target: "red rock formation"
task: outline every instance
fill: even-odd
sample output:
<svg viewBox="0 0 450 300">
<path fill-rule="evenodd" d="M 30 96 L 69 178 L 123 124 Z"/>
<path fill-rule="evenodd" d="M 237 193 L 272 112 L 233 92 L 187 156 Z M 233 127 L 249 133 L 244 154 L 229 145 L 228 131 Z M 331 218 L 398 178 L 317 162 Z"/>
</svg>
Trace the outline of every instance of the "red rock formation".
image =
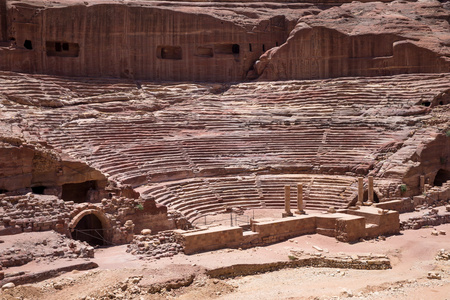
<svg viewBox="0 0 450 300">
<path fill-rule="evenodd" d="M 7 31 L 8 33 L 7 26 L 7 13 L 6 0 L 0 0 L 0 42 L 6 41 L 7 39 Z"/>
<path fill-rule="evenodd" d="M 6 191 L 12 191 L 29 188 L 38 187 L 42 187 L 42 194 L 47 189 L 56 189 L 59 191 L 49 193 L 61 194 L 61 186 L 65 184 L 72 184 L 81 183 L 89 181 L 97 181 L 99 185 L 104 185 L 106 178 L 99 172 L 80 162 L 69 158 L 61 159 L 57 153 L 47 148 L 41 147 L 24 143 L 16 139 L 13 144 L 5 142 L 1 143 L 0 152 L 0 189 Z"/>
<path fill-rule="evenodd" d="M 302 17 L 290 35 L 286 43 L 265 53 L 255 65 L 259 77 L 266 80 L 324 78 L 348 76 L 367 76 L 390 75 L 406 73 L 446 72 L 450 71 L 450 48 L 448 47 L 450 39 L 448 18 L 450 14 L 438 1 L 423 3 L 351 3 L 325 10 L 317 15 Z"/>
<path fill-rule="evenodd" d="M 27 72 L 77 76 L 115 77 L 139 79 L 164 80 L 173 80 L 234 81 L 243 79 L 255 60 L 267 49 L 284 42 L 292 26 L 282 10 L 280 15 L 276 9 L 268 15 L 237 7 L 235 11 L 220 7 L 215 10 L 184 4 L 178 7 L 167 4 L 155 5 L 150 2 L 139 2 L 123 4 L 102 1 L 94 2 L 70 2 L 65 5 L 47 4 L 43 8 L 41 2 L 30 1 L 26 4 L 13 1 L 8 11 L 10 23 L 8 29 L 10 35 L 15 41 L 12 48 L 3 48 L 0 52 L 1 61 L 0 69 Z M 289 9 L 289 5 L 285 5 L 287 12 L 299 16 L 305 9 L 294 11 Z"/>
<path fill-rule="evenodd" d="M 0 6 L 2 40 L 8 36 L 9 42 L 0 47 L 0 70 L 61 75 L 180 81 L 212 81 L 231 82 L 260 77 L 265 80 L 325 78 L 344 76 L 371 76 L 426 72 L 449 72 L 449 13 L 445 5 L 436 1 L 412 3 L 395 2 L 389 3 L 365 3 L 357 2 L 322 10 L 310 4 L 214 3 L 130 2 L 123 4 L 105 1 L 46 3 L 29 0 L 9 2 L 5 24 L 5 5 Z"/>
<path fill-rule="evenodd" d="M 175 220 L 181 211 L 190 220 L 231 207 L 261 207 L 278 208 L 283 205 L 282 185 L 303 183 L 306 208 L 346 207 L 356 200 L 356 176 L 375 176 L 375 192 L 379 201 L 420 194 L 419 178 L 424 175 L 430 184 L 443 186 L 433 194 L 447 195 L 449 164 L 449 99 L 450 82 L 448 5 L 432 1 L 412 3 L 351 3 L 322 10 L 310 4 L 129 2 L 125 4 L 105 1 L 51 3 L 29 0 L 0 2 L 0 70 L 63 75 L 67 77 L 0 72 L 0 191 L 2 198 L 3 232 L 52 229 L 67 233 L 85 218 L 110 231 L 106 240 L 116 243 L 128 242 L 133 231 L 144 229 L 160 230 L 187 225 L 185 219 Z M 192 84 L 155 84 L 144 80 L 237 81 L 258 77 L 262 80 L 325 78 L 347 76 L 367 76 L 337 79 L 279 82 L 255 82 L 232 85 Z M 31 201 L 47 215 L 34 214 L 23 194 L 30 191 L 36 194 L 52 194 L 52 200 Z M 61 214 L 55 213 L 51 203 L 61 207 Z M 419 72 L 415 75 L 391 76 L 387 75 Z M 140 200 L 138 191 L 146 198 Z"/>
<path fill-rule="evenodd" d="M 125 185 L 137 188 L 145 198 L 181 211 L 189 218 L 195 218 L 202 214 L 223 211 L 225 205 L 232 207 L 283 207 L 283 184 L 304 183 L 306 209 L 324 209 L 330 206 L 345 207 L 356 199 L 355 177 L 371 174 L 375 177 L 375 192 L 380 202 L 402 196 L 411 196 L 418 193 L 417 177 L 424 172 L 433 180 L 440 170 L 448 171 L 448 165 L 443 166 L 436 155 L 445 156 L 447 139 L 444 135 L 448 127 L 447 93 L 449 86 L 449 74 L 424 74 L 384 77 L 262 83 L 245 83 L 229 86 L 190 84 L 157 85 L 146 82 L 135 84 L 118 80 L 77 79 L 10 73 L 2 73 L 0 94 L 5 96 L 2 102 L 1 121 L 6 129 L 15 124 L 9 135 L 23 135 L 28 140 L 40 140 L 53 147 L 53 151 L 60 156 L 83 162 L 117 184 L 129 198 L 135 195 Z M 146 211 L 162 211 L 166 208 L 150 205 L 141 212 L 147 221 L 154 217 Z M 408 191 L 402 194 L 400 184 L 406 184 Z M 29 86 L 22 93 L 15 92 L 22 86 Z M 39 102 L 48 106 L 35 111 Z M 61 91 L 70 91 L 63 99 Z M 135 225 L 139 228 L 137 211 Z M 22 121 L 16 120 L 19 111 Z M 436 125 L 432 120 L 443 120 Z"/>
</svg>

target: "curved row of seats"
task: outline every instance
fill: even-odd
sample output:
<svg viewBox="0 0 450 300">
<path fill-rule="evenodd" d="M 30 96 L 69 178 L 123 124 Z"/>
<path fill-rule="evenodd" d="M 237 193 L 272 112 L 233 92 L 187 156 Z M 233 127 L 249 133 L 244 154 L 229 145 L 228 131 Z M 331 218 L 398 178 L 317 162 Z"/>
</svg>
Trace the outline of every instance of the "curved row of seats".
<svg viewBox="0 0 450 300">
<path fill-rule="evenodd" d="M 306 209 L 321 210 L 327 209 L 331 206 L 338 208 L 346 207 L 357 191 L 356 178 L 349 176 L 281 174 L 278 175 L 255 175 L 197 178 L 166 182 L 146 186 L 139 188 L 143 197 L 153 197 L 156 201 L 181 212 L 188 218 L 193 219 L 201 215 L 224 212 L 226 208 L 236 207 L 249 209 L 254 208 L 284 208 L 284 185 L 291 185 L 291 209 L 297 209 L 297 185 L 302 183 L 304 204 Z"/>
<path fill-rule="evenodd" d="M 376 163 L 379 152 L 385 145 L 405 141 L 416 119 L 418 104 L 432 100 L 436 95 L 449 88 L 450 74 L 417 74 L 386 77 L 280 82 L 253 82 L 234 85 L 222 94 L 208 93 L 209 85 L 189 84 L 162 85 L 111 80 L 72 79 L 37 75 L 25 75 L 0 71 L 0 94 L 21 90 L 23 95 L 38 99 L 77 99 L 84 98 L 84 102 L 57 108 L 34 107 L 12 102 L 4 107 L 3 111 L 20 112 L 27 121 L 27 134 L 46 141 L 57 150 L 83 161 L 105 173 L 109 178 L 134 187 L 145 185 L 149 195 L 154 196 L 158 201 L 181 211 L 191 218 L 199 214 L 221 211 L 224 205 L 250 207 L 283 207 L 283 184 L 302 182 L 306 187 L 307 208 L 323 209 L 332 206 L 343 207 L 353 199 L 355 173 L 365 173 Z M 126 93 L 131 100 L 97 102 L 104 95 L 106 100 L 111 93 Z M 328 177 L 320 174 L 333 174 L 339 177 Z M 93 96 L 97 97 L 96 103 L 89 102 Z"/>
</svg>

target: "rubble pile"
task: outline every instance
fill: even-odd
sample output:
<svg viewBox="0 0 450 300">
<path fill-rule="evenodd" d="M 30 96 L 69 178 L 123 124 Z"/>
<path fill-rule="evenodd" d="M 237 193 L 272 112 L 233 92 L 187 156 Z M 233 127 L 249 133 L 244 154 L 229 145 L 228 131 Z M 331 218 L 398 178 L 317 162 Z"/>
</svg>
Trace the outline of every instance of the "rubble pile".
<svg viewBox="0 0 450 300">
<path fill-rule="evenodd" d="M 440 215 L 437 210 L 433 208 L 430 212 L 422 216 L 410 218 L 408 220 L 400 222 L 400 230 L 417 229 L 427 226 L 437 226 L 443 224 L 450 223 L 450 211 L 448 210 Z"/>
<path fill-rule="evenodd" d="M 143 295 L 147 292 L 143 290 L 138 285 L 141 280 L 143 276 L 134 276 L 128 278 L 124 281 L 118 283 L 113 286 L 103 289 L 91 295 L 84 298 L 84 300 L 109 299 L 134 299 L 139 295 Z"/>
<path fill-rule="evenodd" d="M 78 241 L 70 239 L 62 235 L 55 233 L 57 238 L 30 239 L 23 241 L 12 244 L 14 245 L 0 244 L 0 266 L 6 267 L 6 268 L 23 265 L 33 260 L 38 261 L 53 261 L 60 258 L 68 258 L 72 259 L 81 258 L 94 258 L 94 248 L 85 242 Z"/>
<path fill-rule="evenodd" d="M 445 249 L 440 249 L 438 252 L 437 256 L 434 258 L 437 260 L 443 260 L 447 261 L 450 260 L 450 251 L 449 251 Z"/>
<path fill-rule="evenodd" d="M 177 241 L 173 232 L 171 231 L 163 231 L 153 235 L 147 234 L 139 235 L 135 235 L 133 240 L 128 246 L 127 252 L 128 252 L 134 255 L 138 255 L 142 258 L 149 259 L 159 259 L 163 257 L 171 257 L 183 251 L 183 247 Z M 145 230 L 142 232 L 146 233 Z"/>
</svg>

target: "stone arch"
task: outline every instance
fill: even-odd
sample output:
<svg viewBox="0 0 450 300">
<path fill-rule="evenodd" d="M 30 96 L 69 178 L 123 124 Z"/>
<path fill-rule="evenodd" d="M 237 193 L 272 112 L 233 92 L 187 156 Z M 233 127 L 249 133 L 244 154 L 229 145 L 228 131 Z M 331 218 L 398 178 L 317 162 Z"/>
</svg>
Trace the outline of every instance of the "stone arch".
<svg viewBox="0 0 450 300">
<path fill-rule="evenodd" d="M 73 234 L 77 228 L 78 225 L 86 226 L 85 222 L 89 223 L 96 222 L 97 219 L 101 225 L 101 228 L 91 228 L 92 230 L 96 229 L 100 233 L 101 229 L 101 234 L 95 234 L 98 235 L 97 241 L 100 239 L 104 239 L 107 243 L 111 241 L 111 223 L 104 213 L 99 210 L 95 209 L 88 209 L 81 212 L 75 216 L 69 224 L 70 233 L 70 237 L 76 239 L 76 235 Z M 107 245 L 104 243 L 93 243 L 99 245 Z M 90 235 L 94 235 L 89 232 L 88 233 Z M 86 229 L 89 230 L 89 228 Z"/>
</svg>

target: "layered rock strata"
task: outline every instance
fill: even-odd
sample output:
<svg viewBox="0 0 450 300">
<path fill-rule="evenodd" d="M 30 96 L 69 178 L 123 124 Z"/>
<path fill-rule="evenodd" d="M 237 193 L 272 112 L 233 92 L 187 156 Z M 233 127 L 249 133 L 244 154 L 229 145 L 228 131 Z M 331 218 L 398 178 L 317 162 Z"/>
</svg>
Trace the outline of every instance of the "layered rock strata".
<svg viewBox="0 0 450 300">
<path fill-rule="evenodd" d="M 388 3 L 374 2 L 354 2 L 337 6 L 347 1 L 311 1 L 314 3 L 266 3 L 262 2 L 242 3 L 196 3 L 164 1 L 130 1 L 124 2 L 95 0 L 83 1 L 45 2 L 34 0 L 0 2 L 0 70 L 73 76 L 110 77 L 148 80 L 235 82 L 250 79 L 279 80 L 325 78 L 347 76 L 371 76 L 426 72 L 449 72 L 449 4 L 436 1 L 407 2 L 397 1 Z"/>
<path fill-rule="evenodd" d="M 118 80 L 99 80 L 1 73 L 2 136 L 47 144 L 53 154 L 66 160 L 80 161 L 117 185 L 119 191 L 124 191 L 123 186 L 130 185 L 148 199 L 177 210 L 192 219 L 204 214 L 224 211 L 224 207 L 283 207 L 283 185 L 303 183 L 306 209 L 342 208 L 356 202 L 356 177 L 374 175 L 376 201 L 384 201 L 421 194 L 425 185 L 446 185 L 449 166 L 448 108 L 449 74 L 423 74 L 386 77 L 264 83 L 245 83 L 233 85 L 198 84 L 175 84 L 157 85 L 153 83 Z M 30 151 L 18 144 L 17 151 Z M 14 193 L 4 184 L 3 192 Z M 5 175 L 2 180 L 6 183 L 12 175 Z M 14 164 L 13 158 L 4 164 Z M 40 182 L 37 172 L 34 181 Z M 18 92 L 21 86 L 29 88 Z M 296 208 L 293 196 L 292 208 Z M 38 102 L 44 105 L 37 109 Z"/>
</svg>

